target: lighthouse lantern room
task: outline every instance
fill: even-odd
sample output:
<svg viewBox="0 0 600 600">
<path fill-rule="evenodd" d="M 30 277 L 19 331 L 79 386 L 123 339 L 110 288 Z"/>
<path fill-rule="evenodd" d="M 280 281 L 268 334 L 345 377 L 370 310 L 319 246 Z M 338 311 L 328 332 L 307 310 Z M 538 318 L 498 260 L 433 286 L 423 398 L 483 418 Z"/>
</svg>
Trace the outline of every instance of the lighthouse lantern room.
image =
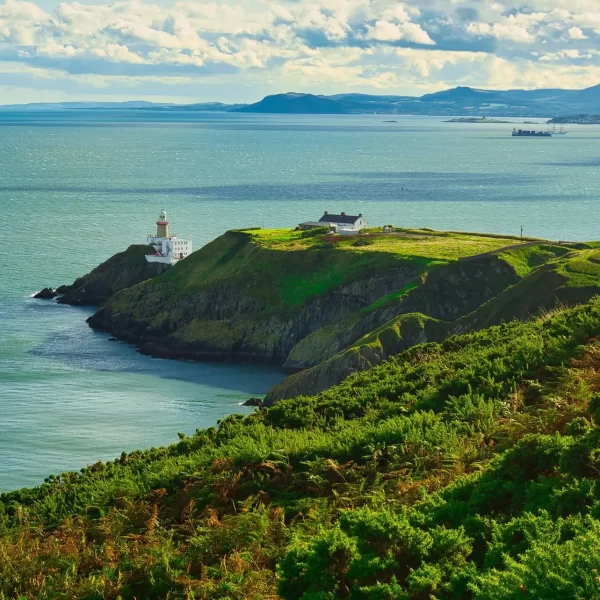
<svg viewBox="0 0 600 600">
<path fill-rule="evenodd" d="M 168 231 L 169 223 L 166 212 L 163 208 L 156 223 L 157 227 L 156 235 L 150 234 L 147 239 L 147 243 L 154 249 L 154 253 L 146 256 L 147 262 L 156 262 L 166 264 L 174 264 L 188 256 L 192 251 L 192 241 L 180 239 L 173 235 L 170 236 Z"/>
</svg>

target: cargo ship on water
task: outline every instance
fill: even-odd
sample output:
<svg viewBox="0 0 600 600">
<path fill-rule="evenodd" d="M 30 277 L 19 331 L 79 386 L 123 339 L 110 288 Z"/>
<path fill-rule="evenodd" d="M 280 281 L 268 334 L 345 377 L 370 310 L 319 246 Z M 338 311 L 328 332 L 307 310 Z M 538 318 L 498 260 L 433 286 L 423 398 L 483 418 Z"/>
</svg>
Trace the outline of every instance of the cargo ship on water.
<svg viewBox="0 0 600 600">
<path fill-rule="evenodd" d="M 512 135 L 514 137 L 541 137 L 545 138 L 552 137 L 552 133 L 549 131 L 544 131 L 528 130 L 513 128 Z"/>
</svg>

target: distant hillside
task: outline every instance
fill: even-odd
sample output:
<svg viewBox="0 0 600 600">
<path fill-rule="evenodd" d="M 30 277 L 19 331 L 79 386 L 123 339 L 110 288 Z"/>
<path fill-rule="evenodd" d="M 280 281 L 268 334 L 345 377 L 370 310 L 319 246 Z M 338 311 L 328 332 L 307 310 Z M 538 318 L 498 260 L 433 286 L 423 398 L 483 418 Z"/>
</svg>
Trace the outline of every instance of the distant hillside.
<svg viewBox="0 0 600 600">
<path fill-rule="evenodd" d="M 172 106 L 174 105 L 165 103 L 160 104 L 144 101 L 128 101 L 124 102 L 70 102 L 48 103 L 35 103 L 7 105 L 2 106 L 2 108 L 9 109 L 38 110 L 76 109 L 140 109 Z"/>
<path fill-rule="evenodd" d="M 600 85 L 583 90 L 485 90 L 466 87 L 459 87 L 418 97 L 358 94 L 339 94 L 331 96 L 317 96 L 310 94 L 291 93 L 268 96 L 260 102 L 238 109 L 243 112 L 269 113 L 348 114 L 403 114 L 448 116 L 481 116 L 548 117 L 571 113 L 600 111 Z"/>
<path fill-rule="evenodd" d="M 600 85 L 582 90 L 550 89 L 526 90 L 486 90 L 462 86 L 417 97 L 389 95 L 373 95 L 356 93 L 332 95 L 328 96 L 293 92 L 267 96 L 258 102 L 249 105 L 209 102 L 180 105 L 139 101 L 125 102 L 82 102 L 46 103 L 3 106 L 9 109 L 115 109 L 177 111 L 202 111 L 289 114 L 361 114 L 420 115 L 466 117 L 555 117 L 565 115 L 600 114 Z"/>
<path fill-rule="evenodd" d="M 346 112 L 342 103 L 336 100 L 329 98 L 307 94 L 286 93 L 268 96 L 259 102 L 238 109 L 238 112 L 267 113 L 319 114 L 340 114 Z"/>
<path fill-rule="evenodd" d="M 600 85 L 596 85 L 596 86 L 572 93 L 574 94 L 569 98 L 570 102 L 575 104 L 579 102 L 581 106 L 587 107 L 592 106 L 596 108 L 600 107 Z"/>
<path fill-rule="evenodd" d="M 549 121 L 549 123 L 554 124 L 581 124 L 585 125 L 594 124 L 600 124 L 600 114 L 583 114 L 579 115 L 572 115 L 561 117 L 556 117 Z"/>
<path fill-rule="evenodd" d="M 201 103 L 186 105 L 174 105 L 166 108 L 172 111 L 176 110 L 187 111 L 219 112 L 227 112 L 247 106 L 244 104 L 227 104 L 220 102 L 208 102 L 206 103 Z"/>
<path fill-rule="evenodd" d="M 450 90 L 425 95 L 420 98 L 420 102 L 437 103 L 447 103 L 464 106 L 471 106 L 483 104 L 488 104 L 496 102 L 501 103 L 506 103 L 505 92 L 500 91 L 475 89 L 468 87 L 458 87 Z"/>
</svg>

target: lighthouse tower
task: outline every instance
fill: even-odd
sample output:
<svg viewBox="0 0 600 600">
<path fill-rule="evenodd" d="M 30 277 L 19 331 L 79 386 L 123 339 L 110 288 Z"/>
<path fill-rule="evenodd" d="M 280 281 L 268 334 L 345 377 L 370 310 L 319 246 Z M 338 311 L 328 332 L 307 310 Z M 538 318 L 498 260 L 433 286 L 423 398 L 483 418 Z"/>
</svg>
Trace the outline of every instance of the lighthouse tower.
<svg viewBox="0 0 600 600">
<path fill-rule="evenodd" d="M 168 232 L 168 228 L 169 222 L 167 219 L 167 215 L 165 210 L 163 209 L 160 214 L 158 219 L 156 223 L 157 227 L 157 233 L 156 238 L 169 238 Z"/>
<path fill-rule="evenodd" d="M 169 223 L 166 212 L 163 208 L 156 223 L 157 229 L 156 235 L 149 235 L 146 243 L 154 249 L 154 253 L 146 256 L 147 261 L 173 265 L 185 258 L 192 252 L 192 241 L 180 239 L 173 235 L 169 235 L 168 229 Z"/>
</svg>

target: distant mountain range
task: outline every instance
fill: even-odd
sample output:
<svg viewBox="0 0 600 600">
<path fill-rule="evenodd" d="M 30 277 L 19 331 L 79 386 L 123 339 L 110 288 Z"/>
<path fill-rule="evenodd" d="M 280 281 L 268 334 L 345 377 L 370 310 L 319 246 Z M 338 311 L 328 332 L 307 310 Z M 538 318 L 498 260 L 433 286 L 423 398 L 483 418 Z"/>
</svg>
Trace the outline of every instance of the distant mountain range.
<svg viewBox="0 0 600 600">
<path fill-rule="evenodd" d="M 340 94 L 327 96 L 299 93 L 290 93 L 271 95 L 254 104 L 227 104 L 215 102 L 184 105 L 154 103 L 138 101 L 119 103 L 97 102 L 70 102 L 54 104 L 34 104 L 5 106 L 4 109 L 109 109 L 183 111 L 206 111 L 289 114 L 370 114 L 466 116 L 553 117 L 570 114 L 600 113 L 600 85 L 582 90 L 547 89 L 535 90 L 485 90 L 466 87 L 459 87 L 418 97 L 358 94 Z"/>
<path fill-rule="evenodd" d="M 241 112 L 268 113 L 339 114 L 352 114 L 369 113 L 392 114 L 472 116 L 492 115 L 522 117 L 548 117 L 575 113 L 600 112 L 600 85 L 583 90 L 565 90 L 559 89 L 537 90 L 511 90 L 505 91 L 476 89 L 467 87 L 460 87 L 419 97 L 393 96 L 378 96 L 358 94 L 342 94 L 331 96 L 320 96 L 292 93 L 268 96 L 259 102 L 237 109 Z"/>
</svg>

